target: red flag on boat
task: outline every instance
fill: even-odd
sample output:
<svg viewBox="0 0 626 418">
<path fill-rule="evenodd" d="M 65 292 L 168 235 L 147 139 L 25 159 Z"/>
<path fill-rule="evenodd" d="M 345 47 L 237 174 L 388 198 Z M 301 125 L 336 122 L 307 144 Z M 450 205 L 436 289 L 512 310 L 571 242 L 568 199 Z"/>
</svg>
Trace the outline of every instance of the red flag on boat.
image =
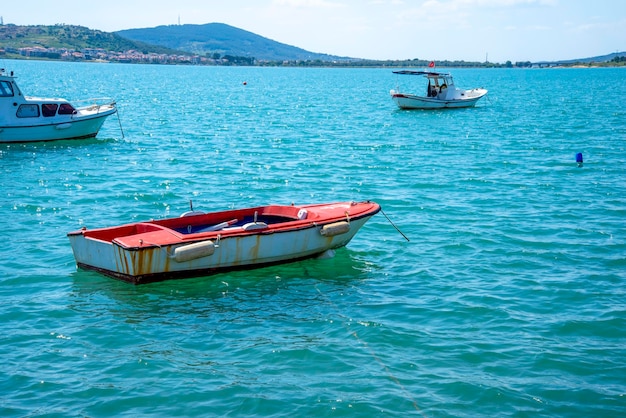
<svg viewBox="0 0 626 418">
<path fill-rule="evenodd" d="M 428 65 L 429 68 L 434 68 L 435 66 L 435 62 L 433 61 L 431 61 Z"/>
</svg>

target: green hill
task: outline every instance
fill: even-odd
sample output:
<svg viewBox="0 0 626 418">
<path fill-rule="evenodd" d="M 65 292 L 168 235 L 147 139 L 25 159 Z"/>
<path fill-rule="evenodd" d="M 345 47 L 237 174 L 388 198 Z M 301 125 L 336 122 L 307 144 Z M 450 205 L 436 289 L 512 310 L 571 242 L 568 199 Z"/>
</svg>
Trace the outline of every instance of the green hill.
<svg viewBox="0 0 626 418">
<path fill-rule="evenodd" d="M 254 65 L 253 59 L 282 65 L 282 61 L 289 61 L 289 65 L 364 66 L 421 67 L 427 65 L 428 61 L 418 59 L 382 61 L 357 59 L 310 52 L 300 48 L 277 42 L 244 30 L 220 23 L 211 23 L 200 25 L 174 25 L 140 29 L 131 29 L 110 33 L 72 25 L 43 25 L 23 26 L 11 24 L 0 25 L 0 57 L 11 58 L 88 60 L 93 58 L 115 62 L 160 63 L 169 64 Z M 617 52 L 608 55 L 570 60 L 534 63 L 530 62 L 500 64 L 457 61 L 439 61 L 439 65 L 445 67 L 516 67 L 573 65 L 582 64 L 609 66 L 626 66 L 626 52 Z M 214 58 L 229 58 L 223 61 Z"/>
<path fill-rule="evenodd" d="M 609 62 L 614 61 L 618 58 L 622 57 L 626 57 L 626 51 L 621 52 L 617 52 L 605 55 L 585 58 L 572 59 L 568 60 L 553 61 L 547 62 L 538 62 L 538 64 L 548 63 L 552 64 L 563 65 L 582 64 L 601 63 L 605 63 Z"/>
<path fill-rule="evenodd" d="M 131 40 L 179 50 L 203 56 L 215 54 L 254 58 L 258 60 L 276 61 L 293 60 L 349 61 L 350 58 L 310 52 L 300 48 L 277 42 L 244 30 L 220 23 L 211 23 L 200 25 L 194 24 L 158 26 L 153 28 L 131 29 L 115 32 L 121 36 Z"/>
<path fill-rule="evenodd" d="M 35 47 L 80 50 L 88 48 L 95 49 L 103 49 L 107 51 L 121 51 L 136 50 L 145 53 L 170 54 L 180 54 L 181 52 L 162 46 L 149 45 L 122 37 L 117 34 L 99 31 L 80 26 L 68 25 L 59 25 L 47 26 L 41 25 L 31 26 L 9 25 L 0 25 L 0 48 L 7 50 L 15 50 L 21 48 L 31 48 Z"/>
</svg>

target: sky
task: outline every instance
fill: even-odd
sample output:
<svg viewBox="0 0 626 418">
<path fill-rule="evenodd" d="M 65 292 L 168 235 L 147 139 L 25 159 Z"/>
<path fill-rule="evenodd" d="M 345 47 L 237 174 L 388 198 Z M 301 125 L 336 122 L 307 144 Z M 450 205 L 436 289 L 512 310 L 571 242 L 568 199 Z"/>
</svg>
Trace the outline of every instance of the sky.
<svg viewBox="0 0 626 418">
<path fill-rule="evenodd" d="M 302 0 L 121 0 L 63 2 L 46 0 L 13 1 L 3 0 L 0 12 L 4 24 L 29 25 L 72 24 L 108 32 L 126 29 L 149 28 L 162 25 L 224 23 L 279 42 L 314 52 L 346 57 L 385 60 L 406 59 L 486 61 L 497 63 L 528 61 L 534 62 L 583 58 L 626 51 L 626 1 L 620 0 Z"/>
</svg>

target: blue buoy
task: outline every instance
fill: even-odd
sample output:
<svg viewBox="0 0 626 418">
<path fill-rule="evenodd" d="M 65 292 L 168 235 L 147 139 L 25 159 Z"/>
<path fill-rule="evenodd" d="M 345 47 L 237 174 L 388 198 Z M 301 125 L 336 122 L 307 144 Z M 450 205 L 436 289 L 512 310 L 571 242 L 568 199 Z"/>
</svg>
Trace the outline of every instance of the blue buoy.
<svg viewBox="0 0 626 418">
<path fill-rule="evenodd" d="M 576 154 L 576 162 L 579 168 L 583 166 L 583 154 L 579 152 L 579 153 Z"/>
</svg>

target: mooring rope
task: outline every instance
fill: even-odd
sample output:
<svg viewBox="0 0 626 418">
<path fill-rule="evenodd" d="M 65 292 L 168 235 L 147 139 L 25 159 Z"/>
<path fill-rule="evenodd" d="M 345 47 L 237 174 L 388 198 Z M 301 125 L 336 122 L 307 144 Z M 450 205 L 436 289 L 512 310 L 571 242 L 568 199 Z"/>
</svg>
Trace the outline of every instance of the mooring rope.
<svg viewBox="0 0 626 418">
<path fill-rule="evenodd" d="M 391 371 L 388 367 L 371 347 L 363 340 L 359 336 L 356 331 L 350 330 L 347 322 L 349 318 L 339 312 L 338 306 L 315 285 L 316 291 L 334 308 L 338 315 L 344 319 L 343 324 L 345 329 L 364 347 L 387 374 L 390 380 L 397 384 L 398 386 L 404 394 L 407 400 L 411 402 L 415 410 L 419 412 L 422 416 L 426 416 L 420 408 L 410 392 L 407 389 Z"/>
<path fill-rule="evenodd" d="M 403 233 L 400 230 L 389 218 L 384 212 L 381 205 L 381 212 L 393 227 L 405 238 L 407 242 L 410 242 L 409 238 Z"/>
<path fill-rule="evenodd" d="M 126 138 L 125 137 L 121 122 L 121 120 L 119 114 L 119 108 L 117 112 L 116 112 L 120 129 L 120 130 L 122 134 L 122 139 Z"/>
</svg>

